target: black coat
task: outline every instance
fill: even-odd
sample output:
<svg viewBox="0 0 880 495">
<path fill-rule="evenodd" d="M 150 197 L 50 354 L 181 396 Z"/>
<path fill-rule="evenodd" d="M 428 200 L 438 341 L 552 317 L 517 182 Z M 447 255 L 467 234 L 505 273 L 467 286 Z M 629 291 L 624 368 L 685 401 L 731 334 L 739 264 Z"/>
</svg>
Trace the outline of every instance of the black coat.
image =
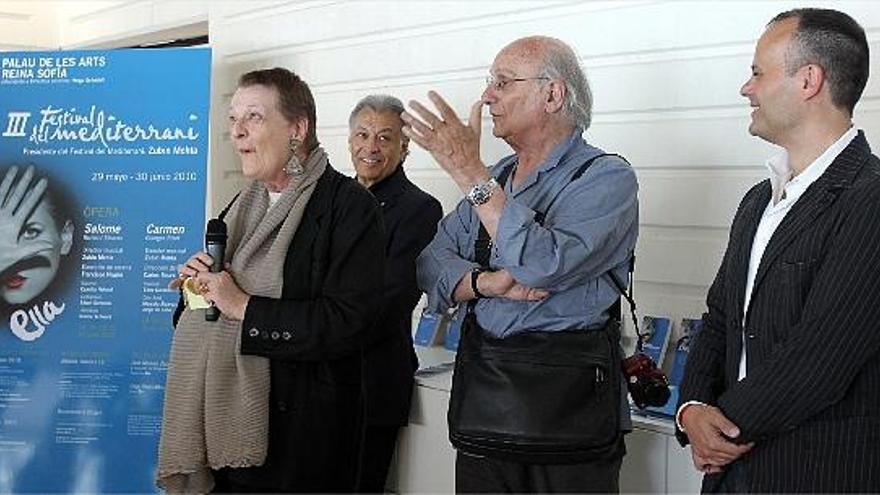
<svg viewBox="0 0 880 495">
<path fill-rule="evenodd" d="M 415 260 L 436 233 L 437 225 L 442 216 L 442 207 L 436 199 L 420 189 L 407 178 L 401 166 L 394 173 L 369 189 L 380 203 L 387 238 L 386 243 L 385 287 L 382 314 L 367 338 L 366 369 L 368 424 L 380 426 L 398 426 L 407 424 L 413 387 L 413 375 L 418 365 L 412 343 L 412 312 L 422 294 L 416 283 Z"/>
<path fill-rule="evenodd" d="M 696 400 L 718 406 L 741 430 L 741 442 L 755 441 L 755 447 L 740 460 L 752 492 L 880 492 L 880 277 L 880 160 L 872 154 L 861 132 L 797 201 L 774 233 L 761 259 L 744 326 L 743 303 L 751 248 L 757 227 L 772 192 L 767 180 L 747 192 L 734 219 L 725 256 L 708 296 L 704 330 L 694 338 L 681 387 L 680 401 Z M 743 333 L 747 349 L 747 377 L 737 382 Z M 713 491 L 724 474 L 705 476 L 703 490 Z M 678 432 L 681 442 L 688 442 L 685 434 Z"/>
<path fill-rule="evenodd" d="M 230 470 L 229 480 L 246 491 L 297 492 L 350 492 L 355 484 L 364 415 L 362 370 L 364 337 L 373 324 L 381 301 L 384 272 L 384 236 L 379 209 L 375 199 L 359 184 L 329 167 L 318 181 L 287 254 L 284 265 L 284 282 L 281 299 L 251 296 L 242 326 L 241 354 L 270 357 L 271 380 L 268 457 L 264 466 Z"/>
</svg>

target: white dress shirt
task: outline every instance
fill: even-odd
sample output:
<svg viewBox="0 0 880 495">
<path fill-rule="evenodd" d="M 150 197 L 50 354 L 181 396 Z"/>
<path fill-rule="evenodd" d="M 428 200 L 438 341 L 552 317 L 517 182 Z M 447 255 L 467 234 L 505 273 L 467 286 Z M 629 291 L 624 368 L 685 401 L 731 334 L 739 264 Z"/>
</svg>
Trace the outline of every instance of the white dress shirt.
<svg viewBox="0 0 880 495">
<path fill-rule="evenodd" d="M 771 184 L 772 196 L 762 216 L 753 241 L 749 264 L 743 308 L 743 323 L 744 325 L 754 287 L 755 278 L 764 252 L 774 233 L 792 207 L 809 187 L 823 174 L 834 160 L 850 143 L 859 134 L 854 126 L 847 131 L 799 174 L 795 176 L 789 162 L 788 155 L 785 151 L 767 161 L 766 166 L 770 173 L 769 179 Z M 745 334 L 743 334 L 743 344 L 739 367 L 738 381 L 746 377 L 746 357 Z"/>
</svg>

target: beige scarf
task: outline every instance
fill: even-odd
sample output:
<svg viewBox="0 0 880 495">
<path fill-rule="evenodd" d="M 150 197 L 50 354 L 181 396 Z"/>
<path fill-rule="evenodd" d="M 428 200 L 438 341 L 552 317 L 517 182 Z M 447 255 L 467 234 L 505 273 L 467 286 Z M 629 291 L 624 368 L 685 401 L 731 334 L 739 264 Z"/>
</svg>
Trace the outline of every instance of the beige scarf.
<svg viewBox="0 0 880 495">
<path fill-rule="evenodd" d="M 264 357 L 240 355 L 241 322 L 231 322 L 222 317 L 216 322 L 205 321 L 205 310 L 185 310 L 178 322 L 173 339 L 166 383 L 162 430 L 160 439 L 157 484 L 170 493 L 208 493 L 214 486 L 211 468 L 261 466 L 265 460 L 268 442 L 269 383 L 269 360 Z M 268 193 L 262 184 L 254 182 L 244 189 L 226 219 L 230 231 L 225 260 L 231 262 L 230 272 L 241 289 L 251 295 L 280 298 L 283 284 L 283 266 L 289 247 L 317 181 L 327 166 L 327 154 L 319 147 L 312 152 L 304 165 L 305 174 L 293 177 L 277 202 L 270 207 Z"/>
</svg>

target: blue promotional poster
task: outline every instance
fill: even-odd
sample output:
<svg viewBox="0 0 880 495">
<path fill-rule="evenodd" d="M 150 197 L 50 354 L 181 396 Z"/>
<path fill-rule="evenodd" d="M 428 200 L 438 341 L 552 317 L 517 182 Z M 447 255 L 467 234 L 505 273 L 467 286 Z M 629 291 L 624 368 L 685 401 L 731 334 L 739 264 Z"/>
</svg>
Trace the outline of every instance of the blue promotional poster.
<svg viewBox="0 0 880 495">
<path fill-rule="evenodd" d="M 171 315 L 179 297 L 166 287 L 186 258 L 202 246 L 208 145 L 210 56 L 208 48 L 0 53 L 0 221 L 0 493 L 42 492 L 153 492 L 165 375 L 172 332 Z"/>
</svg>

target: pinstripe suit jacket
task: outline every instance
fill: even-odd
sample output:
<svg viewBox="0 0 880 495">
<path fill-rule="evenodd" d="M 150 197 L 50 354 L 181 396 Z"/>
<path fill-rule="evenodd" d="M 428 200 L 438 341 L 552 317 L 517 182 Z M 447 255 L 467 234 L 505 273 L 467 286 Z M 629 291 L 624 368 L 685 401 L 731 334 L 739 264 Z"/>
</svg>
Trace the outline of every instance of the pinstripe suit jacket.
<svg viewBox="0 0 880 495">
<path fill-rule="evenodd" d="M 752 492 L 880 492 L 880 160 L 872 154 L 862 131 L 797 201 L 774 233 L 760 262 L 748 311 L 743 322 L 744 293 L 752 243 L 761 216 L 772 195 L 769 181 L 760 182 L 745 195 L 735 216 L 723 261 L 708 294 L 704 330 L 693 342 L 680 391 L 680 404 L 693 399 L 718 406 L 741 430 L 742 442 L 755 441 L 755 447 L 740 460 Z M 737 377 L 744 335 L 748 358 L 746 378 L 738 383 Z M 724 474 L 705 477 L 703 491 L 713 491 Z M 678 436 L 684 446 L 687 436 L 679 431 Z"/>
</svg>

